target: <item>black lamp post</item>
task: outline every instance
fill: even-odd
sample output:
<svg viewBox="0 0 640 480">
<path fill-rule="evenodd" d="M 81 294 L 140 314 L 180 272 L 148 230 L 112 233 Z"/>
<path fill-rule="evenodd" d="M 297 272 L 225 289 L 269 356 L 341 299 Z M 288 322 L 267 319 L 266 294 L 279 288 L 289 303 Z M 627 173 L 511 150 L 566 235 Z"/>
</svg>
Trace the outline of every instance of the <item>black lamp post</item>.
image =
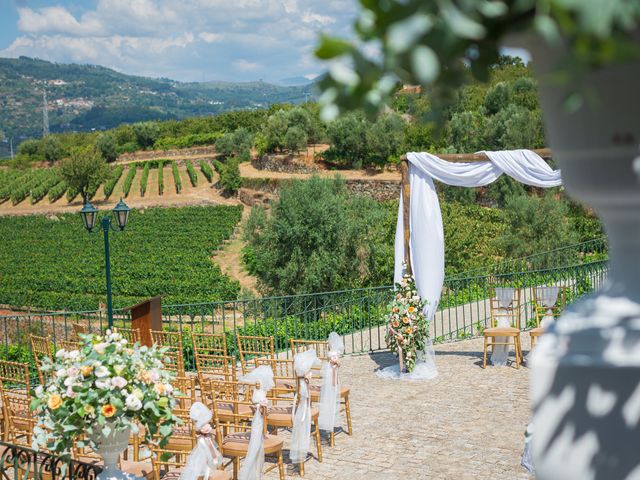
<svg viewBox="0 0 640 480">
<path fill-rule="evenodd" d="M 127 225 L 130 209 L 121 199 L 112 211 L 112 215 L 105 213 L 100 220 L 100 224 L 104 234 L 106 277 L 108 328 L 112 330 L 113 324 L 113 314 L 111 284 L 110 259 L 109 244 L 109 232 L 112 228 L 115 231 L 122 231 Z M 98 214 L 98 210 L 94 207 L 86 200 L 85 204 L 80 212 L 85 229 L 91 234 L 94 230 Z M 117 229 L 113 225 L 114 221 Z"/>
</svg>

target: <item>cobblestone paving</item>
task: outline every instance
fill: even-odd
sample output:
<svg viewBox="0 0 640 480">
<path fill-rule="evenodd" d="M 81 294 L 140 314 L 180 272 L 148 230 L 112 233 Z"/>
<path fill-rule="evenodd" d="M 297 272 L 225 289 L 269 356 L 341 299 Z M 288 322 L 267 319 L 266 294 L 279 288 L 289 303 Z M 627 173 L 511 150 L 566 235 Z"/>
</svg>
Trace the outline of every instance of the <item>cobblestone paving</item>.
<svg viewBox="0 0 640 480">
<path fill-rule="evenodd" d="M 345 357 L 341 368 L 342 383 L 350 386 L 354 435 L 336 434 L 336 447 L 331 449 L 326 442 L 323 446 L 324 461 L 320 464 L 314 456 L 305 463 L 305 480 L 345 479 L 354 480 L 474 479 L 509 480 L 530 478 L 520 465 L 525 429 L 528 418 L 528 369 L 522 367 L 517 371 L 514 366 L 481 368 L 482 340 L 476 339 L 436 346 L 436 359 L 440 375 L 432 381 L 415 382 L 379 379 L 374 370 L 395 363 L 395 358 L 388 353 Z M 298 477 L 297 471 L 288 463 L 287 477 Z M 275 469 L 264 477 L 272 480 L 278 477 Z M 286 450 L 289 440 L 289 432 L 284 432 Z M 312 441 L 311 448 L 315 456 L 315 446 Z M 527 345 L 528 339 L 523 338 L 523 344 Z"/>
</svg>

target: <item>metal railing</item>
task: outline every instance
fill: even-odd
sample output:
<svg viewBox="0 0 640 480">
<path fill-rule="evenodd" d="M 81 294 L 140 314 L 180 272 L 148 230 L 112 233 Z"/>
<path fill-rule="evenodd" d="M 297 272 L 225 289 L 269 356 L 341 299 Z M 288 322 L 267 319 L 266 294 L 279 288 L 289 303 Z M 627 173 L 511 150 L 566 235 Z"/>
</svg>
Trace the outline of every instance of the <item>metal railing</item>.
<svg viewBox="0 0 640 480">
<path fill-rule="evenodd" d="M 301 295 L 182 305 L 164 305 L 162 309 L 164 328 L 184 332 L 226 333 L 229 354 L 236 354 L 236 335 L 274 335 L 276 349 L 283 352 L 288 349 L 290 338 L 311 339 L 325 339 L 332 330 L 344 336 L 346 353 L 363 353 L 386 349 L 384 316 L 391 297 L 391 286 Z M 554 285 L 566 287 L 568 303 L 598 288 L 607 276 L 607 260 L 596 261 L 558 268 L 518 271 L 503 269 L 501 273 L 463 277 L 457 276 L 446 279 L 436 314 L 431 323 L 431 337 L 435 342 L 452 341 L 480 335 L 490 320 L 489 296 L 492 284 L 521 288 L 521 328 L 525 329 L 534 325 L 532 304 L 533 288 L 538 285 Z M 107 324 L 104 310 L 88 312 L 64 312 L 6 315 L 0 317 L 0 337 L 5 339 L 0 348 L 0 358 L 32 363 L 29 334 L 46 335 L 51 337 L 54 346 L 61 340 L 73 337 L 72 323 L 79 323 L 90 332 L 103 331 Z M 130 313 L 117 309 L 114 313 L 114 326 L 119 327 L 130 326 Z M 185 364 L 194 368 L 191 342 L 185 341 Z"/>
<path fill-rule="evenodd" d="M 75 480 L 95 480 L 102 471 L 100 466 L 81 462 L 74 460 L 66 460 L 60 457 L 44 452 L 38 452 L 29 448 L 0 441 L 0 479 L 17 479 L 42 480 L 60 480 L 64 479 Z"/>
</svg>

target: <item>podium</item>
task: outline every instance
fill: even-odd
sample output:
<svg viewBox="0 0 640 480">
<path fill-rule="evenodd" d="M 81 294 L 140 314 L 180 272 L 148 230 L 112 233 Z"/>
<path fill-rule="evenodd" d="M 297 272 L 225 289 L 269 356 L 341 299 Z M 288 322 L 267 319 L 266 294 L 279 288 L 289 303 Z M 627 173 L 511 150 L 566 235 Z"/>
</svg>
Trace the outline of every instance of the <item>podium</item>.
<svg viewBox="0 0 640 480">
<path fill-rule="evenodd" d="M 125 308 L 124 311 L 131 311 L 132 328 L 139 329 L 141 344 L 151 347 L 153 343 L 150 330 L 162 331 L 162 319 L 161 296 L 156 296 L 133 306 Z"/>
</svg>

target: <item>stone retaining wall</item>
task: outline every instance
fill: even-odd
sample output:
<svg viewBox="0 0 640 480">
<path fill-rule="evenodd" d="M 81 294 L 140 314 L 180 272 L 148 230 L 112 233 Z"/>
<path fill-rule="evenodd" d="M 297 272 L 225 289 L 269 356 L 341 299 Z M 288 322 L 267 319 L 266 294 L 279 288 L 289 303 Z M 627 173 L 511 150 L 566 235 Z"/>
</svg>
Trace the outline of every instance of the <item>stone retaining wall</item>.
<svg viewBox="0 0 640 480">
<path fill-rule="evenodd" d="M 196 147 L 181 149 L 175 149 L 163 151 L 164 150 L 141 151 L 130 153 L 126 153 L 119 155 L 117 161 L 130 161 L 166 158 L 187 156 L 208 155 L 215 156 L 216 152 L 214 146 L 207 146 L 203 147 Z"/>
<path fill-rule="evenodd" d="M 262 157 L 253 159 L 252 164 L 253 167 L 259 170 L 265 170 L 274 172 L 295 173 L 303 173 L 307 174 L 317 172 L 318 170 L 315 166 L 300 162 L 298 158 L 292 155 L 263 155 Z"/>
</svg>

